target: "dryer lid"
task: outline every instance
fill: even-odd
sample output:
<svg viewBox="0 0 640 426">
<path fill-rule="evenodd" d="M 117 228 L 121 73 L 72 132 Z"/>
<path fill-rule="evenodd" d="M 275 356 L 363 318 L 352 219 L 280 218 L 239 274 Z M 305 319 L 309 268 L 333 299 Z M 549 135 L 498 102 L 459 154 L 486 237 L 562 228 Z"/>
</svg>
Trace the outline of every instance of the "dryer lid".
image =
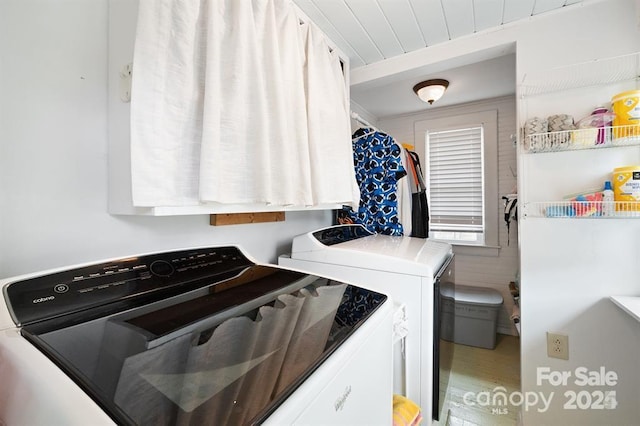
<svg viewBox="0 0 640 426">
<path fill-rule="evenodd" d="M 363 232 L 359 228 L 364 228 L 360 225 L 341 225 L 299 235 L 293 239 L 291 258 L 352 267 L 427 277 L 433 277 L 452 254 L 452 246 L 447 243 L 420 238 L 372 234 L 367 231 Z M 332 243 L 328 244 L 320 237 L 324 235 L 341 235 L 342 241 L 338 242 L 336 237 L 331 239 Z"/>
</svg>

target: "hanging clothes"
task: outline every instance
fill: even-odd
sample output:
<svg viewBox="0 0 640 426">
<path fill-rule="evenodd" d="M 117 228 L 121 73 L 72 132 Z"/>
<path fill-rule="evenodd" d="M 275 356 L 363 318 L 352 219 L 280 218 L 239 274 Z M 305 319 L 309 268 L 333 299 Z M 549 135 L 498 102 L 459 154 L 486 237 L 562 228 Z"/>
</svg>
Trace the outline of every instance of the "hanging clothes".
<svg viewBox="0 0 640 426">
<path fill-rule="evenodd" d="M 384 133 L 368 128 L 361 128 L 353 134 L 352 140 L 356 180 L 360 189 L 360 204 L 357 212 L 350 211 L 351 219 L 356 223 L 362 224 L 371 232 L 389 235 L 403 235 L 403 228 L 398 217 L 397 200 L 397 181 L 406 175 L 401 160 L 401 150 L 392 137 Z"/>
<path fill-rule="evenodd" d="M 429 215 L 428 202 L 426 192 L 426 186 L 421 167 L 419 157 L 415 152 L 406 149 L 408 161 L 410 169 L 410 175 L 414 184 L 412 193 L 411 206 L 412 229 L 411 236 L 419 238 L 427 238 L 429 230 Z"/>
<path fill-rule="evenodd" d="M 398 215 L 403 228 L 404 235 L 412 235 L 412 196 L 415 186 L 409 162 L 409 155 L 407 149 L 402 149 L 401 153 L 401 157 L 403 168 L 407 171 L 407 175 L 398 181 L 398 188 L 397 192 L 398 202 Z"/>
</svg>

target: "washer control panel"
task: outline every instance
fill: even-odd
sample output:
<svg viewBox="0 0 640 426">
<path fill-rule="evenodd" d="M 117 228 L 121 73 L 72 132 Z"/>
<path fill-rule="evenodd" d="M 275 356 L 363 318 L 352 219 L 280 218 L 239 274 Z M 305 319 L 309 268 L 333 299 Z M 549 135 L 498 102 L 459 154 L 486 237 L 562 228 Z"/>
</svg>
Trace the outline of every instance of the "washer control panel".
<svg viewBox="0 0 640 426">
<path fill-rule="evenodd" d="M 253 265 L 237 247 L 214 247 L 161 253 L 128 258 L 76 268 L 23 280 L 12 282 L 5 287 L 6 299 L 13 317 L 17 324 L 24 324 L 55 317 L 114 302 L 190 284 L 196 284 L 201 281 L 210 284 L 216 281 L 215 277 Z"/>
</svg>

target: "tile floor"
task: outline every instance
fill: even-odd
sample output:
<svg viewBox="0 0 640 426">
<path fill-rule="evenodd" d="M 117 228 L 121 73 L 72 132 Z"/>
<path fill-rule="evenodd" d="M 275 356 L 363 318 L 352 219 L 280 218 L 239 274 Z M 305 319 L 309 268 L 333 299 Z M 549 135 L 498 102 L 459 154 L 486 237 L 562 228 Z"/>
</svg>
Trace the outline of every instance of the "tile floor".
<svg viewBox="0 0 640 426">
<path fill-rule="evenodd" d="M 448 390 L 444 400 L 441 421 L 435 424 L 450 426 L 514 426 L 518 424 L 519 412 L 518 407 L 509 404 L 508 398 L 511 393 L 520 390 L 520 366 L 519 337 L 498 334 L 496 348 L 492 350 L 449 343 L 450 348 L 444 348 L 454 351 Z M 506 405 L 494 397 L 502 392 L 507 396 Z M 498 386 L 505 389 L 496 389 Z"/>
</svg>

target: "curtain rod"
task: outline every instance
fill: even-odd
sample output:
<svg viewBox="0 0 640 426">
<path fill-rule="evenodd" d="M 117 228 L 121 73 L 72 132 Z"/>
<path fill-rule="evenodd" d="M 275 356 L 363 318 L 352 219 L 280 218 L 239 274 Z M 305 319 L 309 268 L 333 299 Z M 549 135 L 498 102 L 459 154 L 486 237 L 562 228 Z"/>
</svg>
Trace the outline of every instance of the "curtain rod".
<svg viewBox="0 0 640 426">
<path fill-rule="evenodd" d="M 351 118 L 357 121 L 363 125 L 367 127 L 371 128 L 377 131 L 380 130 L 375 127 L 376 126 L 371 125 L 368 121 L 361 117 L 359 114 L 352 111 L 351 110 L 350 116 L 351 114 Z"/>
<path fill-rule="evenodd" d="M 372 130 L 368 132 L 360 135 L 354 138 L 352 138 L 352 142 L 366 136 L 373 134 L 377 132 L 386 134 L 386 132 L 383 132 L 375 126 L 374 126 L 365 119 L 361 117 L 358 113 L 351 111 L 350 114 L 351 118 L 355 120 L 360 123 L 367 128 L 371 129 Z"/>
</svg>

